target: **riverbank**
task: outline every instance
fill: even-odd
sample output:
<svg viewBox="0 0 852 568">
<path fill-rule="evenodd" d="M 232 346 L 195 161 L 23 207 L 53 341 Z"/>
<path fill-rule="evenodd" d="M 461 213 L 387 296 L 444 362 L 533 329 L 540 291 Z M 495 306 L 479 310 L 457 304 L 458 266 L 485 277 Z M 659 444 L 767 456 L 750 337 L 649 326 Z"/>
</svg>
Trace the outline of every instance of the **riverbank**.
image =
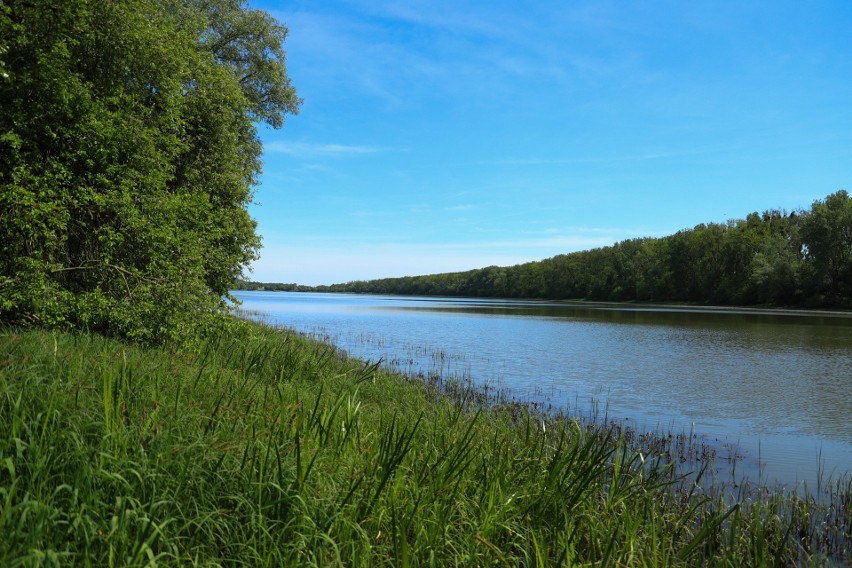
<svg viewBox="0 0 852 568">
<path fill-rule="evenodd" d="M 557 410 L 583 413 L 597 407 L 645 432 L 694 430 L 715 443 L 723 456 L 732 448 L 745 457 L 737 463 L 736 474 L 771 484 L 815 487 L 820 477 L 837 476 L 852 471 L 852 425 L 845 418 L 852 403 L 852 391 L 843 387 L 849 374 L 852 318 L 796 315 L 769 315 L 676 309 L 647 310 L 610 305 L 590 305 L 480 299 L 259 292 L 234 292 L 248 318 L 294 329 L 331 342 L 357 357 L 378 361 L 406 374 L 438 374 L 445 378 L 460 377 L 526 401 L 543 403 Z"/>
<path fill-rule="evenodd" d="M 560 304 L 573 305 L 616 307 L 622 309 L 671 310 L 724 313 L 738 313 L 764 315 L 792 315 L 838 317 L 852 317 L 852 310 L 836 309 L 830 310 L 826 309 L 787 307 L 759 306 L 738 306 L 712 305 L 686 302 L 676 303 L 669 302 L 665 303 L 639 301 L 621 302 L 601 302 L 581 299 L 579 300 L 560 300 L 555 302 Z"/>
<path fill-rule="evenodd" d="M 849 561 L 852 536 L 852 485 L 846 479 L 818 489 L 820 497 L 727 486 L 702 491 L 682 478 L 680 445 L 642 446 L 618 425 L 541 415 L 527 406 L 491 400 L 466 384 L 412 379 L 348 357 L 335 347 L 284 331 L 246 323 L 237 334 L 217 336 L 189 350 L 147 349 L 90 334 L 0 330 L 0 503 L 0 563 L 111 564 L 241 563 L 275 565 L 485 564 L 520 565 L 748 565 L 843 564 Z M 687 462 L 700 470 L 703 460 Z"/>
<path fill-rule="evenodd" d="M 792 315 L 838 317 L 852 317 L 852 308 L 840 308 L 830 309 L 793 306 L 788 307 L 769 305 L 733 305 L 711 304 L 699 302 L 663 302 L 638 300 L 624 301 L 603 301 L 580 298 L 570 299 L 558 299 L 452 295 L 440 296 L 429 294 L 382 293 L 347 291 L 332 291 L 329 287 L 266 283 L 242 282 L 242 285 L 230 291 L 247 291 L 331 294 L 376 295 L 391 297 L 419 297 L 425 299 L 437 299 L 446 298 L 472 301 L 501 301 L 527 303 L 534 305 L 573 305 L 589 307 L 612 307 L 622 309 L 667 310 L 726 313 L 738 313 L 764 315 Z"/>
</svg>

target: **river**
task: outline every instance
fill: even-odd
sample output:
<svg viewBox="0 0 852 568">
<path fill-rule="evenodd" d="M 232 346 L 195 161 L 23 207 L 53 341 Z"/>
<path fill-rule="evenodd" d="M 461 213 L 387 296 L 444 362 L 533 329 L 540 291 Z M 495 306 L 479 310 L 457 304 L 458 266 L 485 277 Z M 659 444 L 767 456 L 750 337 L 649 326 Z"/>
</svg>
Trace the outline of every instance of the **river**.
<svg viewBox="0 0 852 568">
<path fill-rule="evenodd" d="M 383 361 L 405 372 L 461 377 L 509 393 L 516 398 L 581 413 L 597 412 L 646 432 L 697 432 L 720 450 L 742 456 L 735 475 L 756 478 L 765 483 L 816 487 L 817 479 L 835 479 L 852 471 L 852 314 L 820 313 L 479 299 L 240 291 L 233 293 L 251 317 L 329 340 L 356 357 Z"/>
</svg>

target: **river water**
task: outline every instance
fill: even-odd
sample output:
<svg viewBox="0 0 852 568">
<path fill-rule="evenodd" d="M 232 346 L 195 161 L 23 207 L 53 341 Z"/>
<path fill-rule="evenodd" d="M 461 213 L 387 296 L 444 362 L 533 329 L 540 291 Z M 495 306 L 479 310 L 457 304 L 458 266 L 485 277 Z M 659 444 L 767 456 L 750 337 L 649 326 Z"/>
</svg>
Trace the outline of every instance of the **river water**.
<svg viewBox="0 0 852 568">
<path fill-rule="evenodd" d="M 479 299 L 234 291 L 252 318 L 328 339 L 351 354 L 375 361 L 379 359 L 406 372 L 460 377 L 510 393 L 515 397 L 581 413 L 598 412 L 647 432 L 698 432 L 722 454 L 732 451 L 741 456 L 736 474 L 771 484 L 816 486 L 817 478 L 825 480 L 852 472 L 852 314 L 820 314 L 729 309 L 712 309 Z"/>
</svg>

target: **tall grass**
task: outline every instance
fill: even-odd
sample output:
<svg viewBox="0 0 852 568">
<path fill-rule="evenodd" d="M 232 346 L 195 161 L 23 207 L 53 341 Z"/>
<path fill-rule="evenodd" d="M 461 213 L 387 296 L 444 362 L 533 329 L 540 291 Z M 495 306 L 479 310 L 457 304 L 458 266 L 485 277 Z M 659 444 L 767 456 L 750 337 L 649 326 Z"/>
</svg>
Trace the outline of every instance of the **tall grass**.
<svg viewBox="0 0 852 568">
<path fill-rule="evenodd" d="M 142 565 L 483 565 L 516 566 L 842 565 L 850 560 L 852 488 L 848 479 L 827 483 L 820 498 L 745 487 L 713 489 L 680 469 L 677 457 L 638 440 L 615 425 L 542 414 L 524 405 L 490 400 L 470 386 L 415 380 L 345 356 L 333 347 L 289 332 L 247 324 L 239 334 L 217 336 L 191 350 L 146 349 L 90 335 L 0 329 L 0 566 L 56 565 L 105 566 Z"/>
</svg>

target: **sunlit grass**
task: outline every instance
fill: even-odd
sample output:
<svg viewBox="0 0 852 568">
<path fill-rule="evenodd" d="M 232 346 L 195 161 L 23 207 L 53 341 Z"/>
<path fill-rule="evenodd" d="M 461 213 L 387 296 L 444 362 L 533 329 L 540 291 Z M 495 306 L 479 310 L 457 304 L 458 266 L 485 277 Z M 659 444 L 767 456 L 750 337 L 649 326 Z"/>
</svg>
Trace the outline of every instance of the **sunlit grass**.
<svg viewBox="0 0 852 568">
<path fill-rule="evenodd" d="M 612 424 L 544 415 L 522 404 L 495 401 L 463 382 L 439 382 L 405 377 L 347 357 L 332 346 L 249 323 L 237 336 L 217 336 L 192 350 L 145 349 L 93 335 L 2 330 L 0 340 L 0 565 L 190 565 L 194 564 L 295 565 L 495 565 L 516 566 L 601 565 L 749 565 L 842 564 L 849 559 L 852 489 L 848 480 L 830 482 L 828 496 L 790 495 L 751 488 L 709 487 L 696 475 L 685 477 L 671 448 L 659 452 Z"/>
</svg>

